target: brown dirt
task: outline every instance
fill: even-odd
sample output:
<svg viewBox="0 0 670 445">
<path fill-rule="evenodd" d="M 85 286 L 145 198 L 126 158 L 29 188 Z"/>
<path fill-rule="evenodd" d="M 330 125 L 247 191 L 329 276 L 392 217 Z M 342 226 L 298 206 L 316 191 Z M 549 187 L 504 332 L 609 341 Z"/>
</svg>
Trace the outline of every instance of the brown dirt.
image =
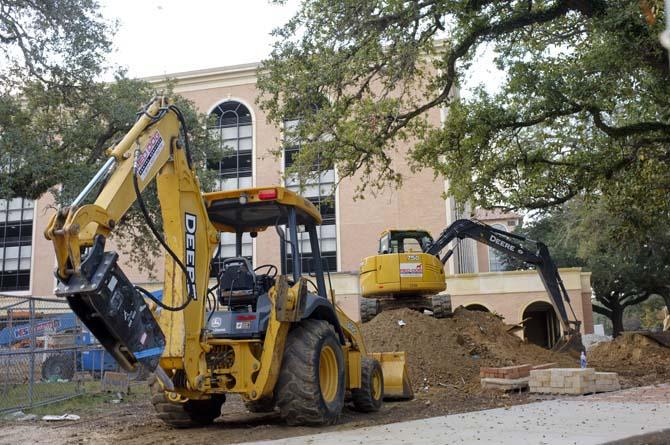
<svg viewBox="0 0 670 445">
<path fill-rule="evenodd" d="M 369 351 L 407 351 L 409 371 L 415 385 L 415 400 L 402 402 L 386 402 L 379 413 L 361 414 L 346 406 L 339 424 L 325 428 L 287 427 L 276 414 L 249 414 L 238 396 L 230 396 L 223 408 L 223 415 L 211 426 L 186 430 L 175 430 L 165 426 L 155 416 L 148 395 L 140 394 L 119 405 L 103 403 L 82 412 L 80 421 L 57 425 L 38 422 L 28 425 L 18 422 L 0 422 L 0 445 L 22 442 L 41 443 L 115 444 L 122 443 L 149 445 L 231 443 L 280 438 L 355 428 L 526 403 L 549 397 L 525 393 L 515 394 L 481 391 L 479 381 L 479 367 L 556 362 L 563 367 L 577 366 L 575 359 L 524 343 L 516 337 L 508 333 L 503 323 L 492 314 L 458 309 L 452 318 L 438 319 L 409 310 L 400 310 L 384 312 L 362 327 Z M 599 345 L 589 356 L 590 364 L 601 370 L 613 370 L 621 373 L 624 386 L 670 381 L 668 351 L 635 338 L 617 340 L 610 345 Z M 403 328 L 398 325 L 400 318 L 407 324 Z M 53 414 L 62 414 L 55 406 Z"/>
<path fill-rule="evenodd" d="M 609 371 L 618 372 L 623 386 L 641 386 L 670 380 L 670 348 L 663 346 L 654 340 L 638 333 L 624 333 L 613 341 L 600 343 L 591 349 L 588 355 L 589 366 L 595 367 L 598 371 Z"/>
<path fill-rule="evenodd" d="M 439 319 L 408 309 L 402 309 L 383 312 L 364 325 L 362 329 L 368 350 L 373 352 L 396 351 L 407 351 L 409 372 L 416 390 L 429 386 L 454 387 L 471 394 L 477 394 L 482 392 L 479 379 L 479 366 L 507 366 L 525 364 L 536 365 L 555 361 L 560 367 L 574 367 L 579 363 L 566 354 L 555 353 L 534 345 L 525 343 L 517 337 L 509 333 L 501 320 L 491 313 L 465 310 L 459 307 L 452 318 Z M 397 323 L 402 319 L 407 325 L 401 326 Z"/>
</svg>

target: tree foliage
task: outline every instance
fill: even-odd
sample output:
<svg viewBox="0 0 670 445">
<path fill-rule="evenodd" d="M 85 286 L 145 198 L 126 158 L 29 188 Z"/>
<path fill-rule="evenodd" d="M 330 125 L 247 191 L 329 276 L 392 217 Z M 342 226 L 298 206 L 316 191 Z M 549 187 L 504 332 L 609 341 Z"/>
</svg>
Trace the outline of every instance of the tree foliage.
<svg viewBox="0 0 670 445">
<path fill-rule="evenodd" d="M 670 231 L 663 220 L 636 233 L 630 233 L 627 229 L 631 223 L 643 228 L 645 222 L 635 220 L 635 215 L 630 212 L 611 211 L 606 202 L 577 199 L 546 215 L 520 230 L 523 235 L 545 242 L 548 246 L 559 267 L 583 266 L 592 273 L 591 284 L 596 302 L 593 306 L 594 311 L 611 319 L 615 336 L 624 329 L 624 316 L 626 309 L 637 305 L 656 295 L 661 296 L 670 309 Z"/>
<path fill-rule="evenodd" d="M 4 91 L 22 85 L 27 78 L 61 90 L 62 94 L 70 94 L 79 87 L 88 83 L 103 70 L 104 57 L 111 47 L 110 36 L 115 26 L 101 17 L 98 3 L 93 0 L 5 0 L 0 5 L 0 85 Z"/>
<path fill-rule="evenodd" d="M 97 2 L 89 0 L 55 0 L 39 2 L 13 0 L 0 3 L 0 55 L 3 59 L 0 68 L 0 198 L 22 197 L 36 199 L 47 192 L 54 193 L 58 205 L 70 203 L 106 159 L 105 150 L 118 142 L 132 126 L 141 107 L 158 93 L 172 94 L 169 85 L 160 92 L 152 85 L 144 81 L 128 78 L 119 70 L 111 82 L 101 82 L 98 77 L 105 69 L 103 62 L 105 54 L 109 51 L 112 26 L 101 18 Z M 140 270 L 151 271 L 160 252 L 158 244 L 150 233 L 139 211 L 133 207 L 124 217 L 113 236 L 120 248 Z M 196 112 L 194 104 L 175 95 L 177 104 L 185 115 L 190 133 L 193 158 L 205 188 L 211 183 L 211 173 L 204 169 L 205 160 L 220 157 L 207 130 L 206 117 Z M 147 204 L 156 222 L 160 227 L 160 214 L 154 186 L 145 191 Z"/>
<path fill-rule="evenodd" d="M 451 191 L 460 201 L 469 201 L 478 206 L 541 209 L 558 205 L 580 194 L 612 196 L 622 203 L 644 203 L 651 219 L 668 210 L 670 144 L 668 58 L 657 37 L 663 26 L 661 1 L 645 1 L 643 10 L 638 0 L 526 0 L 498 1 L 424 0 L 413 2 L 394 0 L 306 0 L 295 17 L 275 32 L 277 40 L 258 83 L 264 94 L 259 102 L 272 121 L 279 123 L 287 116 L 302 116 L 302 122 L 296 131 L 306 142 L 301 153 L 313 158 L 315 152 L 336 164 L 341 178 L 359 173 L 363 181 L 359 190 L 401 184 L 402 178 L 392 160 L 401 143 L 411 145 L 402 155 L 413 168 L 430 168 L 449 179 Z M 481 68 L 477 55 L 486 49 L 496 51 L 495 64 L 506 73 L 506 80 L 497 93 L 480 88 L 466 98 L 449 94 Z M 426 111 L 438 108 L 447 109 L 445 124 L 438 128 L 427 124 Z M 323 95 L 330 101 L 313 113 L 311 105 Z"/>
</svg>

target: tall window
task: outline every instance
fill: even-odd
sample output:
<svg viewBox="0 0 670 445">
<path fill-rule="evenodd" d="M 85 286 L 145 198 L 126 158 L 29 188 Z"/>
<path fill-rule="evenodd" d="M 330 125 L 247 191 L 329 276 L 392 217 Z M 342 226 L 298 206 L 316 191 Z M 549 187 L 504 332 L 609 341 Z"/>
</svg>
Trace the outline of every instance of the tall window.
<svg viewBox="0 0 670 445">
<path fill-rule="evenodd" d="M 252 120 L 251 114 L 248 108 L 239 102 L 235 101 L 225 101 L 217 106 L 212 112 L 213 124 L 211 130 L 218 141 L 223 152 L 223 156 L 219 162 L 209 162 L 209 168 L 218 171 L 217 190 L 231 190 L 252 187 L 253 143 Z M 221 240 L 221 260 L 235 256 L 235 234 L 222 233 Z M 242 255 L 252 261 L 252 240 L 248 234 L 244 234 L 242 242 Z M 212 265 L 212 276 L 217 275 L 221 265 L 219 259 L 214 259 Z"/>
<path fill-rule="evenodd" d="M 214 119 L 214 124 L 211 130 L 221 146 L 224 155 L 219 162 L 210 163 L 209 167 L 219 172 L 218 189 L 223 190 L 229 190 L 252 187 L 252 148 L 253 144 L 252 121 L 251 115 L 247 107 L 237 101 L 226 101 L 217 106 L 212 112 Z"/>
<path fill-rule="evenodd" d="M 323 220 L 322 225 L 317 228 L 317 234 L 319 238 L 321 254 L 324 270 L 337 271 L 337 246 L 335 200 L 335 175 L 334 168 L 329 168 L 316 177 L 302 181 L 294 175 L 286 178 L 286 185 L 288 189 L 300 194 L 311 201 L 320 212 Z M 299 233 L 302 268 L 303 272 L 309 272 L 313 270 L 311 250 L 308 233 Z M 300 141 L 290 140 L 285 143 L 284 160 L 285 170 L 289 168 L 293 163 L 300 150 Z M 291 254 L 290 249 L 287 253 L 287 268 L 288 274 L 292 272 Z M 297 120 L 285 121 L 285 127 L 289 129 L 298 124 Z"/>
<path fill-rule="evenodd" d="M 492 272 L 503 271 L 505 266 L 503 261 L 504 255 L 500 252 L 490 247 L 488 248 L 489 258 L 489 271 Z M 492 227 L 499 230 L 507 231 L 506 227 L 501 224 L 493 224 Z"/>
<path fill-rule="evenodd" d="M 0 291 L 28 290 L 30 285 L 30 275 L 32 248 L 32 238 L 34 205 L 33 201 L 20 198 L 15 198 L 10 200 L 0 199 Z"/>
</svg>

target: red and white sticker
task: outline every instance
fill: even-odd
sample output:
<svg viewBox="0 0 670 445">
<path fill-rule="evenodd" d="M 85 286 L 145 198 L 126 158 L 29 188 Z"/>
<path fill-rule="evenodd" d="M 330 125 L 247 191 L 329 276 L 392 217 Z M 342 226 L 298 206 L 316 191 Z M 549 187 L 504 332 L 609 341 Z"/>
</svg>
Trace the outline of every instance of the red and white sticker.
<svg viewBox="0 0 670 445">
<path fill-rule="evenodd" d="M 414 278 L 423 276 L 423 268 L 422 263 L 418 262 L 414 262 L 410 263 L 400 263 L 400 278 Z"/>
<path fill-rule="evenodd" d="M 151 136 L 148 141 L 145 149 L 140 155 L 137 161 L 138 169 L 138 173 L 141 179 L 144 181 L 155 162 L 163 151 L 165 144 L 163 139 L 158 130 L 156 130 Z"/>
</svg>

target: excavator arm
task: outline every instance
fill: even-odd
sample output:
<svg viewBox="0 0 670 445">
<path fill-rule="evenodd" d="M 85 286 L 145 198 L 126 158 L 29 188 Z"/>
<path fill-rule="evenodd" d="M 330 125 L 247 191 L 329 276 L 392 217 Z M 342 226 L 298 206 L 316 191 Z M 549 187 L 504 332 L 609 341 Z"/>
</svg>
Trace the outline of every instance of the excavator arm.
<svg viewBox="0 0 670 445">
<path fill-rule="evenodd" d="M 522 261 L 535 267 L 539 274 L 543 284 L 560 318 L 566 339 L 561 343 L 560 348 L 565 347 L 566 343 L 578 342 L 577 350 L 581 344 L 579 337 L 580 323 L 577 319 L 571 305 L 569 296 L 555 264 L 546 245 L 540 242 L 528 240 L 524 237 L 497 229 L 477 221 L 462 219 L 456 221 L 444 230 L 436 240 L 425 249 L 425 253 L 439 257 L 444 265 L 454 252 L 453 248 L 449 249 L 444 256 L 440 257 L 442 252 L 454 240 L 459 241 L 466 238 L 475 240 Z M 527 242 L 536 244 L 534 251 L 524 247 L 517 242 Z M 565 303 L 570 307 L 573 320 L 569 319 Z"/>
<path fill-rule="evenodd" d="M 108 151 L 109 159 L 70 206 L 60 208 L 47 225 L 45 236 L 53 242 L 57 260 L 57 295 L 65 297 L 73 310 L 125 370 L 132 370 L 140 363 L 153 370 L 159 363 L 163 369 L 184 370 L 189 382 L 195 387 L 197 376 L 207 371 L 199 336 L 204 324 L 204 309 L 209 272 L 209 261 L 218 242 L 218 235 L 208 217 L 199 182 L 191 165 L 185 123 L 180 111 L 165 98 L 159 97 L 151 101 L 138 116 L 134 125 L 121 141 Z M 118 254 L 105 250 L 106 241 L 134 202 L 140 204 L 147 222 L 167 250 L 161 315 L 157 321 L 144 298 L 148 293 L 132 285 L 117 263 Z M 155 179 L 166 238 L 157 232 L 144 207 L 140 193 Z"/>
</svg>

